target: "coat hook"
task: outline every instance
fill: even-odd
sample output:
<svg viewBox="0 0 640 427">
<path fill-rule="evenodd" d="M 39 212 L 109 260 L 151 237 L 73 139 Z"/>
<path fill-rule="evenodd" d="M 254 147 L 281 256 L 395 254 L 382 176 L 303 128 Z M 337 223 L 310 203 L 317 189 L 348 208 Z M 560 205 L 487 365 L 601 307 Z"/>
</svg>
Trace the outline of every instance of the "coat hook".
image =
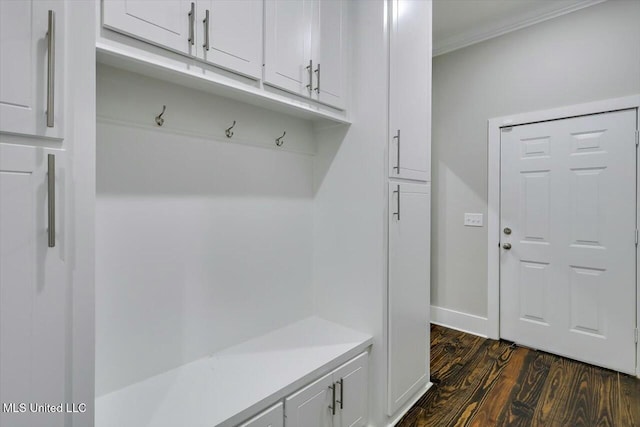
<svg viewBox="0 0 640 427">
<path fill-rule="evenodd" d="M 162 126 L 164 122 L 164 118 L 162 117 L 166 110 L 166 105 L 163 105 L 163 108 L 161 113 L 157 116 L 156 116 L 155 120 L 158 126 Z"/>
<path fill-rule="evenodd" d="M 232 126 L 226 129 L 225 132 L 227 138 L 231 138 L 234 134 L 232 130 L 235 126 L 236 125 L 236 121 L 234 119 Z"/>
<path fill-rule="evenodd" d="M 283 145 L 284 142 L 283 139 L 286 134 L 286 131 L 284 131 L 282 136 L 278 137 L 275 141 L 277 146 L 279 147 Z"/>
</svg>

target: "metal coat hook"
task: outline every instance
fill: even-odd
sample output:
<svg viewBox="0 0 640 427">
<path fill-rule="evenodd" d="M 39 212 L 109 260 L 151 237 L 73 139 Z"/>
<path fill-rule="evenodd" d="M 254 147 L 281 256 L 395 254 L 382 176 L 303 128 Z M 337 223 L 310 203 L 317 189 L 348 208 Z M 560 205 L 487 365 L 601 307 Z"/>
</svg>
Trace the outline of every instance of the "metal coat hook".
<svg viewBox="0 0 640 427">
<path fill-rule="evenodd" d="M 161 113 L 157 116 L 156 116 L 155 120 L 158 126 L 162 126 L 164 123 L 164 118 L 162 117 L 166 110 L 166 105 L 163 105 L 163 108 Z"/>
<path fill-rule="evenodd" d="M 235 126 L 236 125 L 236 121 L 234 119 L 232 126 L 226 129 L 225 132 L 227 138 L 231 138 L 234 134 L 232 130 Z"/>
<path fill-rule="evenodd" d="M 282 136 L 278 137 L 275 141 L 277 146 L 279 147 L 283 145 L 284 142 L 283 139 L 286 134 L 286 131 L 284 131 Z"/>
</svg>

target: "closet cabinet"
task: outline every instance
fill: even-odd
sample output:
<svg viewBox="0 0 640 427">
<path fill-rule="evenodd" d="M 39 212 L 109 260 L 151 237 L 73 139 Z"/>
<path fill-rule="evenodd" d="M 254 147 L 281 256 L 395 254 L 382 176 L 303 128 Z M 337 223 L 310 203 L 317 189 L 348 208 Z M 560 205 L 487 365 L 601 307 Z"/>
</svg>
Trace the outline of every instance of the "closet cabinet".
<svg viewBox="0 0 640 427">
<path fill-rule="evenodd" d="M 286 427 L 353 427 L 364 426 L 367 420 L 368 386 L 368 353 L 364 353 L 299 391 L 285 400 L 285 409 Z"/>
<path fill-rule="evenodd" d="M 0 379 L 0 401 L 6 404 L 32 402 L 58 404 L 67 401 L 66 378 L 67 307 L 68 295 L 64 248 L 66 244 L 64 222 L 59 214 L 64 212 L 64 182 L 70 178 L 65 173 L 65 151 L 31 146 L 0 143 Z M 64 425 L 65 414 L 47 414 L 15 413 L 17 407 L 10 411 L 0 411 L 0 426 L 23 426 Z"/>
<path fill-rule="evenodd" d="M 389 351 L 388 359 L 389 367 L 389 415 L 393 414 L 406 403 L 414 395 L 427 384 L 429 368 L 430 272 L 430 184 L 396 183 L 389 183 L 389 252 L 388 329 Z"/>
<path fill-rule="evenodd" d="M 389 177 L 426 181 L 430 181 L 431 86 L 431 26 L 425 24 L 431 21 L 431 2 L 404 0 L 390 0 L 390 67 L 389 110 L 389 173 Z"/>
<path fill-rule="evenodd" d="M 158 2 L 151 2 L 135 0 L 103 0 L 103 22 L 105 27 L 179 53 L 195 57 L 201 60 L 215 65 L 256 79 L 260 78 L 262 70 L 262 39 L 263 5 L 262 1 L 206 0 L 165 0 Z"/>
<path fill-rule="evenodd" d="M 64 44 L 64 2 L 60 0 L 34 1 L 0 1 L 0 132 L 52 138 L 63 138 L 63 100 L 64 88 L 63 84 Z"/>
<path fill-rule="evenodd" d="M 346 45 L 346 2 L 330 0 L 265 0 L 265 51 L 264 82 L 268 84 L 340 109 L 345 109 L 346 63 L 345 53 Z"/>
</svg>

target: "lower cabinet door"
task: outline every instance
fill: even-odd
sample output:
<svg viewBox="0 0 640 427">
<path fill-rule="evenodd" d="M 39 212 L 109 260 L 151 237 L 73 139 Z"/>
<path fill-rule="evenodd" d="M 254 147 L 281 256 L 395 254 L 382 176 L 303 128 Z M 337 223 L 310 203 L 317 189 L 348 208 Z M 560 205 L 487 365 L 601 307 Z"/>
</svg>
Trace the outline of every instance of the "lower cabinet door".
<svg viewBox="0 0 640 427">
<path fill-rule="evenodd" d="M 280 402 L 248 421 L 240 425 L 239 427 L 284 427 L 284 413 L 283 404 Z"/>
<path fill-rule="evenodd" d="M 289 397 L 285 401 L 285 427 L 332 427 L 332 414 L 333 392 L 334 383 L 332 374 L 328 374 Z"/>
<path fill-rule="evenodd" d="M 364 353 L 357 357 L 336 370 L 333 374 L 333 379 L 337 387 L 336 391 L 337 395 L 336 399 L 337 409 L 334 421 L 334 427 L 360 427 L 366 425 L 367 421 L 368 407 L 368 353 Z"/>
<path fill-rule="evenodd" d="M 391 183 L 389 190 L 389 258 L 388 289 L 388 391 L 389 403 L 388 414 L 392 415 L 407 403 L 409 399 L 425 386 L 428 381 L 429 362 L 428 358 L 429 336 L 428 318 L 430 305 L 430 184 Z"/>
</svg>

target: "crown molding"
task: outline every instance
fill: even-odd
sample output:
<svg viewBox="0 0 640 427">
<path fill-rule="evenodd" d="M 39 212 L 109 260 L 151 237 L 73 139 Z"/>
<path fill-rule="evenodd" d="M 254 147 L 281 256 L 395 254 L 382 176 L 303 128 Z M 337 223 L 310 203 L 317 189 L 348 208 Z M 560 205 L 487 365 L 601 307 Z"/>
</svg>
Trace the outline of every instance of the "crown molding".
<svg viewBox="0 0 640 427">
<path fill-rule="evenodd" d="M 563 5 L 559 2 L 550 2 L 549 6 L 531 13 L 500 20 L 485 26 L 446 38 L 440 41 L 434 41 L 433 56 L 437 56 L 462 48 L 533 25 L 591 6 L 601 3 L 608 0 L 585 0 L 567 5 Z"/>
</svg>

